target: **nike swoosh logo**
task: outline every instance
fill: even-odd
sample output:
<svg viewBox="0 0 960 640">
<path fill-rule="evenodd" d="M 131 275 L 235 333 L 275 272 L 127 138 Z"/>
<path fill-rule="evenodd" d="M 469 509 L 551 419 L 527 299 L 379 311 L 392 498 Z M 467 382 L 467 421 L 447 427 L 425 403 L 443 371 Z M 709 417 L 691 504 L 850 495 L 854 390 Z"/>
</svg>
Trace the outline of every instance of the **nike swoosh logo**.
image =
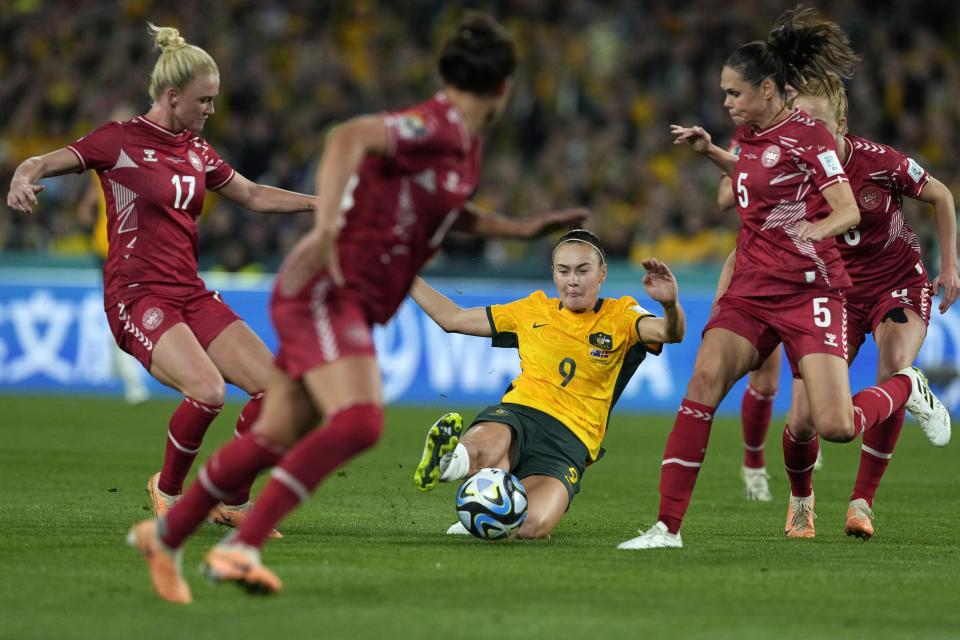
<svg viewBox="0 0 960 640">
<path fill-rule="evenodd" d="M 544 326 L 546 326 L 550 323 L 543 323 L 537 324 L 539 323 L 534 323 L 533 326 L 534 329 L 540 328 Z"/>
</svg>

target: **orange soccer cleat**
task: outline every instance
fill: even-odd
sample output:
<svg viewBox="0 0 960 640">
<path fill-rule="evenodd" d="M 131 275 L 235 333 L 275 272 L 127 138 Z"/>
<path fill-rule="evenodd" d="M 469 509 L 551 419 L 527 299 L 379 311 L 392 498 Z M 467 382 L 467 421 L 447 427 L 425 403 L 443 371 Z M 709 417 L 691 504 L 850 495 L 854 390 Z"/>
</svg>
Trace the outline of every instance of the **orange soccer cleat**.
<svg viewBox="0 0 960 640">
<path fill-rule="evenodd" d="M 189 586 L 183 578 L 181 568 L 181 551 L 169 549 L 159 538 L 156 519 L 149 519 L 136 524 L 127 534 L 127 544 L 136 549 L 145 559 L 155 591 L 162 599 L 175 603 L 188 604 L 193 602 Z"/>
<path fill-rule="evenodd" d="M 160 471 L 150 477 L 146 486 L 146 490 L 150 496 L 155 518 L 161 518 L 180 500 L 181 495 L 172 496 L 165 493 L 159 489 L 159 484 Z"/>
<path fill-rule="evenodd" d="M 261 563 L 259 551 L 247 545 L 237 543 L 217 544 L 209 551 L 202 566 L 202 571 L 211 582 L 234 582 L 251 594 L 261 595 L 278 593 L 282 588 L 282 582 L 275 574 Z"/>
<path fill-rule="evenodd" d="M 798 497 L 791 495 L 789 501 L 784 534 L 789 538 L 811 538 L 815 537 L 815 531 L 814 520 L 816 516 L 814 512 L 814 495 L 812 494 L 808 497 Z"/>
<path fill-rule="evenodd" d="M 849 505 L 846 516 L 845 531 L 848 536 L 854 536 L 861 539 L 866 540 L 870 539 L 874 532 L 873 521 L 874 515 L 870 507 L 865 500 L 861 499 L 852 500 Z"/>
<path fill-rule="evenodd" d="M 212 523 L 239 529 L 254 505 L 249 501 L 242 505 L 233 505 L 219 504 L 210 511 L 207 517 L 208 521 Z M 283 535 L 275 529 L 272 529 L 267 538 L 274 539 L 278 539 L 283 538 Z"/>
</svg>

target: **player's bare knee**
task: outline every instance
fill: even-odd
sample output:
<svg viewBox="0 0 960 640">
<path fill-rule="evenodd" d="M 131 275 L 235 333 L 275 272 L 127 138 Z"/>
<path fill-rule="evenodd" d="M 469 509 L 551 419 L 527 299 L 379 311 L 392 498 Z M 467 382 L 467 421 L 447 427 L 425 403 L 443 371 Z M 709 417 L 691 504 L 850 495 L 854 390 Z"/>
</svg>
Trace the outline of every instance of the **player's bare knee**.
<svg viewBox="0 0 960 640">
<path fill-rule="evenodd" d="M 549 537 L 552 527 L 545 517 L 539 517 L 535 514 L 528 514 L 527 518 L 516 535 L 517 538 L 524 539 L 541 539 Z"/>
<path fill-rule="evenodd" d="M 749 383 L 752 389 L 763 396 L 772 397 L 776 395 L 778 391 L 778 378 L 768 378 L 762 375 L 751 376 Z"/>
<path fill-rule="evenodd" d="M 226 388 L 224 379 L 218 373 L 199 376 L 194 380 L 188 382 L 185 386 L 184 393 L 189 397 L 199 402 L 210 405 L 221 405 L 225 402 Z"/>
<path fill-rule="evenodd" d="M 813 423 L 816 431 L 822 439 L 832 442 L 838 442 L 842 443 L 852 441 L 855 436 L 854 426 L 850 415 L 845 415 L 840 412 L 833 410 L 827 410 L 819 412 L 813 416 Z"/>
<path fill-rule="evenodd" d="M 688 385 L 686 397 L 707 404 L 715 404 L 722 395 L 724 381 L 718 371 L 718 366 L 704 364 L 696 368 L 692 376 Z"/>
</svg>

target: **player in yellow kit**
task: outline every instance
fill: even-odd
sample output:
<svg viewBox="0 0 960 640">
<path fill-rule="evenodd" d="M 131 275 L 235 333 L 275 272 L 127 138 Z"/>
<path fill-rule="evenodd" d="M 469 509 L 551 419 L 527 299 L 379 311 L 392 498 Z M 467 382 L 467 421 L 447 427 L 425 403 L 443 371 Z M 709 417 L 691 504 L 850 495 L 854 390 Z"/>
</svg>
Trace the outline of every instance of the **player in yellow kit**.
<svg viewBox="0 0 960 640">
<path fill-rule="evenodd" d="M 410 293 L 425 312 L 446 331 L 492 338 L 494 346 L 519 348 L 521 371 L 498 404 L 480 412 L 462 438 L 463 422 L 457 413 L 446 414 L 431 427 L 414 480 L 418 488 L 428 492 L 440 482 L 455 481 L 486 467 L 506 469 L 521 479 L 528 494 L 528 515 L 517 535 L 523 538 L 545 538 L 559 522 L 579 488 L 585 468 L 602 455 L 601 445 L 612 407 L 647 353 L 659 354 L 663 343 L 680 342 L 685 332 L 685 316 L 679 303 L 676 280 L 666 265 L 656 260 L 644 260 L 644 287 L 649 296 L 663 306 L 664 317 L 657 317 L 642 308 L 632 297 L 601 299 L 598 291 L 608 272 L 604 252 L 597 238 L 585 229 L 575 229 L 565 234 L 554 247 L 552 271 L 559 298 L 550 298 L 542 291 L 504 305 L 463 309 L 418 278 Z M 466 533 L 462 526 L 454 525 L 448 533 Z"/>
</svg>

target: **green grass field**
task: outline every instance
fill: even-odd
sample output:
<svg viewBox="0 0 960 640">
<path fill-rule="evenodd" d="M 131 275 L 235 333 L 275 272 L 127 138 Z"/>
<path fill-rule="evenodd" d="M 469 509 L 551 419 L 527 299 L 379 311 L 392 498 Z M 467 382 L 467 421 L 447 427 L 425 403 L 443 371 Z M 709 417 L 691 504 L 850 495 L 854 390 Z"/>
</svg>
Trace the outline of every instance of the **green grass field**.
<svg viewBox="0 0 960 640">
<path fill-rule="evenodd" d="M 549 541 L 492 543 L 443 535 L 454 519 L 452 486 L 421 496 L 410 481 L 425 429 L 439 411 L 390 409 L 386 435 L 377 448 L 330 478 L 310 503 L 281 526 L 286 538 L 267 546 L 263 560 L 286 581 L 279 597 L 254 599 L 231 587 L 208 587 L 195 570 L 204 552 L 224 531 L 207 524 L 186 548 L 185 565 L 196 603 L 185 608 L 156 599 L 140 558 L 122 543 L 130 524 L 148 515 L 144 482 L 158 467 L 172 400 L 153 401 L 135 409 L 113 400 L 0 397 L 0 568 L 0 637 L 17 639 L 386 638 L 960 638 L 960 553 L 955 535 L 960 521 L 957 449 L 935 450 L 910 423 L 876 502 L 877 535 L 867 543 L 843 536 L 843 519 L 860 446 L 825 445 L 826 467 L 817 475 L 817 539 L 789 542 L 781 534 L 788 486 L 781 467 L 778 421 L 767 440 L 775 503 L 746 503 L 741 497 L 739 428 L 735 420 L 718 420 L 683 532 L 685 549 L 654 552 L 619 552 L 614 546 L 656 518 L 659 461 L 672 417 L 615 416 L 607 443 L 608 457 L 587 472 L 581 494 Z M 227 437 L 240 406 L 231 405 L 211 428 L 203 457 Z"/>
</svg>

